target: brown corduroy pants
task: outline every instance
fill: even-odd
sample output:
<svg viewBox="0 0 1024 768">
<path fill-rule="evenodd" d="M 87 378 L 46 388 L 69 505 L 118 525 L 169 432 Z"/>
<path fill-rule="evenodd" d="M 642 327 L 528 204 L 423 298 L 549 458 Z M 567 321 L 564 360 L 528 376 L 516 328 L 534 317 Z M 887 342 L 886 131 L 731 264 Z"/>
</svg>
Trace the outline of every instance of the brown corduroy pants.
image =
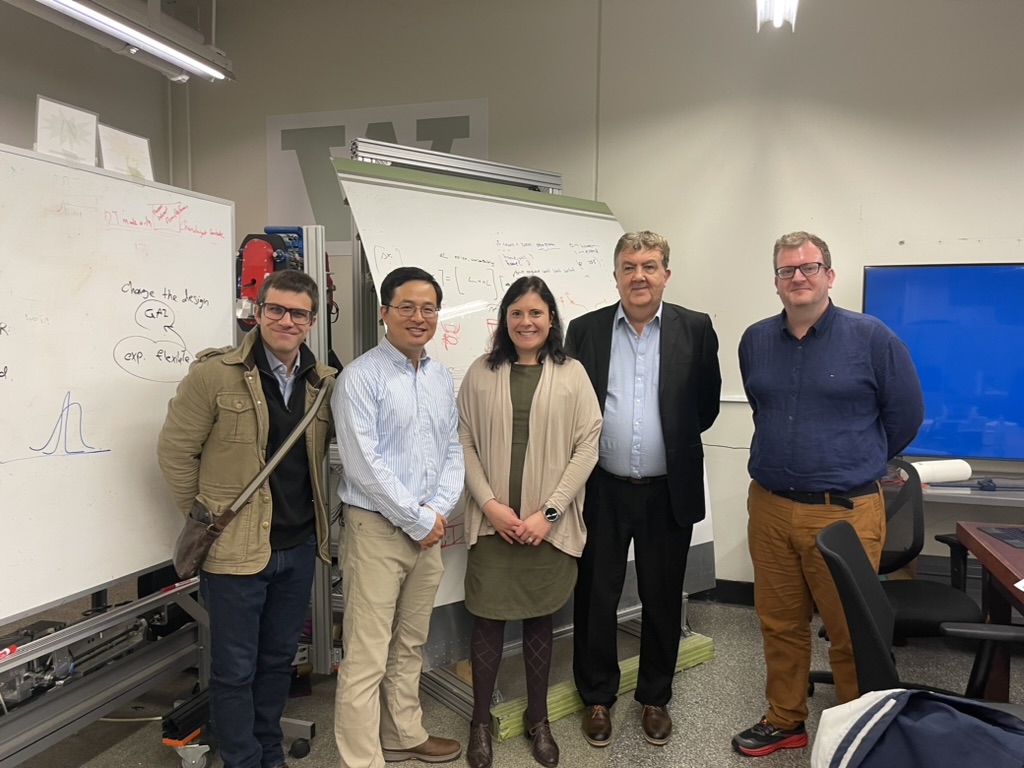
<svg viewBox="0 0 1024 768">
<path fill-rule="evenodd" d="M 807 692 L 811 653 L 810 621 L 815 604 L 828 631 L 830 642 L 829 654 L 838 703 L 850 701 L 859 695 L 850 637 L 841 603 L 829 571 L 816 547 L 815 537 L 820 530 L 835 521 L 845 519 L 855 528 L 873 565 L 877 569 L 885 533 L 885 513 L 881 492 L 853 498 L 853 510 L 831 504 L 803 504 L 773 494 L 752 480 L 748 493 L 748 543 L 754 569 L 755 606 L 761 624 L 766 668 L 766 696 L 769 703 L 768 720 L 778 728 L 792 729 L 807 718 Z"/>
</svg>

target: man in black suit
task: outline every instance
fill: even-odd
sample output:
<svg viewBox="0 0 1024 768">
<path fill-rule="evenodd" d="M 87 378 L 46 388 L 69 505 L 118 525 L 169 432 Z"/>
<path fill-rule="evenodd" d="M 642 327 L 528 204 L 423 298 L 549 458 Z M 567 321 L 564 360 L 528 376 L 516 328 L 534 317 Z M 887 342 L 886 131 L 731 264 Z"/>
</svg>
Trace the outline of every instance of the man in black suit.
<svg viewBox="0 0 1024 768">
<path fill-rule="evenodd" d="M 566 349 L 586 368 L 604 412 L 599 463 L 588 483 L 584 512 L 589 537 L 580 562 L 574 613 L 574 678 L 586 710 L 581 728 L 587 741 L 598 748 L 610 744 L 612 729 L 610 711 L 621 681 L 616 648 L 617 607 L 624 584 L 629 546 L 633 541 L 639 594 L 642 604 L 641 652 L 635 698 L 643 707 L 641 722 L 646 740 L 660 746 L 670 738 L 672 723 L 668 708 L 681 631 L 683 582 L 693 526 L 705 516 L 701 433 L 710 427 L 719 413 L 721 384 L 717 338 L 709 316 L 661 301 L 669 276 L 669 242 L 653 232 L 627 232 L 616 244 L 614 274 L 621 302 L 576 318 L 567 328 Z"/>
</svg>

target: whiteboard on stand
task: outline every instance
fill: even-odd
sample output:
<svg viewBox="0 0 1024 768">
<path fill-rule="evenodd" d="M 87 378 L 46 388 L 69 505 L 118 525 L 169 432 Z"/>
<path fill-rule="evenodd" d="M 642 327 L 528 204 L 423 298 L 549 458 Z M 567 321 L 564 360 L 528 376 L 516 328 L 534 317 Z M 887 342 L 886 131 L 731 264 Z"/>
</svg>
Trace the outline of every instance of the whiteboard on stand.
<svg viewBox="0 0 1024 768">
<path fill-rule="evenodd" d="M 12 620 L 166 562 L 182 523 L 157 466 L 155 446 L 169 399 L 199 350 L 233 342 L 234 203 L 8 147 L 0 147 L 0 402 L 0 514 L 5 538 L 0 563 L 0 622 Z"/>
</svg>

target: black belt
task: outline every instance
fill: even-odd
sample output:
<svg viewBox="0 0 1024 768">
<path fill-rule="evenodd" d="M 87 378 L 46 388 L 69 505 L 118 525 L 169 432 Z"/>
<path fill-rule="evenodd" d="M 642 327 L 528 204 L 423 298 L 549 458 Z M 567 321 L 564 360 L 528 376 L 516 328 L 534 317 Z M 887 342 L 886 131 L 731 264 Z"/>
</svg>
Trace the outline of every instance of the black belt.
<svg viewBox="0 0 1024 768">
<path fill-rule="evenodd" d="M 626 476 L 621 476 L 608 472 L 602 468 L 598 467 L 601 472 L 609 477 L 617 480 L 635 485 L 646 485 L 666 479 L 668 475 L 652 476 L 639 478 Z"/>
<path fill-rule="evenodd" d="M 769 493 L 800 503 L 812 505 L 820 505 L 833 504 L 848 509 L 854 509 L 852 498 L 879 493 L 879 486 L 876 480 L 848 490 L 832 490 L 820 492 L 788 491 L 781 491 L 769 490 Z"/>
</svg>

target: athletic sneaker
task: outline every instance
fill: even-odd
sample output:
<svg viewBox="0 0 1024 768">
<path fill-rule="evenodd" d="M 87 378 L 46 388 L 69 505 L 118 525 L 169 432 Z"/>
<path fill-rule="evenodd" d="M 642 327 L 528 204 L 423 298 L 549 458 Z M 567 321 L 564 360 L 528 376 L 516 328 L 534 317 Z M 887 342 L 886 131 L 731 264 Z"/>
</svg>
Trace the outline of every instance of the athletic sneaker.
<svg viewBox="0 0 1024 768">
<path fill-rule="evenodd" d="M 732 741 L 732 745 L 735 751 L 748 756 L 762 756 L 767 755 L 779 749 L 806 747 L 808 740 L 805 726 L 803 722 L 793 729 L 785 730 L 777 728 L 769 722 L 766 718 L 762 718 L 760 722 L 748 729 L 735 736 Z"/>
</svg>

